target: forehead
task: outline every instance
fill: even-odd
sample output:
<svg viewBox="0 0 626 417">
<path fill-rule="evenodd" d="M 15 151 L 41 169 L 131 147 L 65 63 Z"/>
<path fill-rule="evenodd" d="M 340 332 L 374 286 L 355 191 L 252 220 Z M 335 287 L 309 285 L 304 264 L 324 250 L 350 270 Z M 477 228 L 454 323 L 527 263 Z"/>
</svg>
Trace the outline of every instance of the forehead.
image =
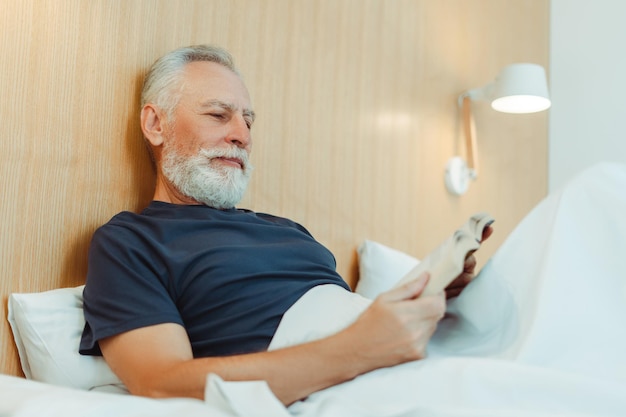
<svg viewBox="0 0 626 417">
<path fill-rule="evenodd" d="M 248 90 L 240 77 L 235 73 L 229 69 L 217 63 L 200 61 L 187 64 L 183 70 L 182 75 L 181 102 L 185 102 L 188 105 L 201 105 L 208 102 L 222 101 L 240 109 L 250 109 L 251 105 Z"/>
</svg>

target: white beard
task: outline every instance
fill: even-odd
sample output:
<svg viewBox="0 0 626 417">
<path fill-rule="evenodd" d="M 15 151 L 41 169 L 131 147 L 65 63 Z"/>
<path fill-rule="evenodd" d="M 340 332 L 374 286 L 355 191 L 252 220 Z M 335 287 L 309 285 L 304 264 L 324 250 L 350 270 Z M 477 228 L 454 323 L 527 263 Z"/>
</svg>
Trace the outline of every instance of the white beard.
<svg viewBox="0 0 626 417">
<path fill-rule="evenodd" d="M 163 174 L 182 194 L 208 206 L 220 209 L 226 209 L 234 207 L 243 197 L 251 175 L 252 167 L 248 160 L 248 154 L 245 150 L 235 147 L 230 148 L 202 149 L 194 156 L 181 156 L 173 146 L 168 146 L 167 141 L 163 149 L 162 170 Z M 226 166 L 216 167 L 212 165 L 212 159 L 217 157 L 238 158 L 243 162 L 243 169 Z"/>
</svg>

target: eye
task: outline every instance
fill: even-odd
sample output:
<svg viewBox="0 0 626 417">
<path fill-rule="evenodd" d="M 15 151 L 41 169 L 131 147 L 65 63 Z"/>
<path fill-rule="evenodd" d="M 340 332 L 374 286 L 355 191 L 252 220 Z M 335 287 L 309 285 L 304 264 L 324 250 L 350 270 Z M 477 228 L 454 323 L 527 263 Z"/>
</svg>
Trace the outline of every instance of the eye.
<svg viewBox="0 0 626 417">
<path fill-rule="evenodd" d="M 209 117 L 210 116 L 216 119 L 221 120 L 225 119 L 226 116 L 222 113 L 209 113 Z"/>
</svg>

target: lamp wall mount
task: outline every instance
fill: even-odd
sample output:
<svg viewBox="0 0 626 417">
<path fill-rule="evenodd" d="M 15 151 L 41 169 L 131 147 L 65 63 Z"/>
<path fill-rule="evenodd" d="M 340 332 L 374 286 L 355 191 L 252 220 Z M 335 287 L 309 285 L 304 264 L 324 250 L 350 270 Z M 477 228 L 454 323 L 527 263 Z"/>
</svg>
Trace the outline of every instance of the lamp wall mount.
<svg viewBox="0 0 626 417">
<path fill-rule="evenodd" d="M 445 172 L 445 184 L 450 193 L 458 196 L 464 194 L 467 190 L 471 181 L 475 180 L 478 175 L 478 165 L 476 135 L 472 109 L 472 101 L 486 100 L 491 101 L 491 107 L 495 110 L 508 113 L 530 113 L 542 111 L 548 109 L 551 104 L 548 94 L 547 82 L 544 68 L 536 64 L 526 63 L 510 64 L 502 70 L 495 81 L 480 88 L 468 90 L 461 94 L 458 99 L 463 126 L 467 162 L 462 157 L 456 156 L 447 161 Z"/>
</svg>

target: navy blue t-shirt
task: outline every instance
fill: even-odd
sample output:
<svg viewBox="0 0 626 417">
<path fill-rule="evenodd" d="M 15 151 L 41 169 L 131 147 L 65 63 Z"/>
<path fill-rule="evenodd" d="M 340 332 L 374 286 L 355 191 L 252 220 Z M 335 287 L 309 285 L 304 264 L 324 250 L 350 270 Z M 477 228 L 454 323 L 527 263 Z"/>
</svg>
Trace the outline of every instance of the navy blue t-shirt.
<svg viewBox="0 0 626 417">
<path fill-rule="evenodd" d="M 186 328 L 195 357 L 218 356 L 266 350 L 284 313 L 310 288 L 323 284 L 336 284 L 350 290 L 335 270 L 335 257 L 300 225 L 287 219 L 240 209 L 219 210 L 203 205 L 178 205 L 154 201 L 142 213 L 121 212 L 96 231 L 90 246 L 88 272 L 84 296 L 84 311 L 86 322 L 80 346 L 81 354 L 100 355 L 98 340 L 134 329 L 162 323 L 178 323 Z"/>
</svg>

